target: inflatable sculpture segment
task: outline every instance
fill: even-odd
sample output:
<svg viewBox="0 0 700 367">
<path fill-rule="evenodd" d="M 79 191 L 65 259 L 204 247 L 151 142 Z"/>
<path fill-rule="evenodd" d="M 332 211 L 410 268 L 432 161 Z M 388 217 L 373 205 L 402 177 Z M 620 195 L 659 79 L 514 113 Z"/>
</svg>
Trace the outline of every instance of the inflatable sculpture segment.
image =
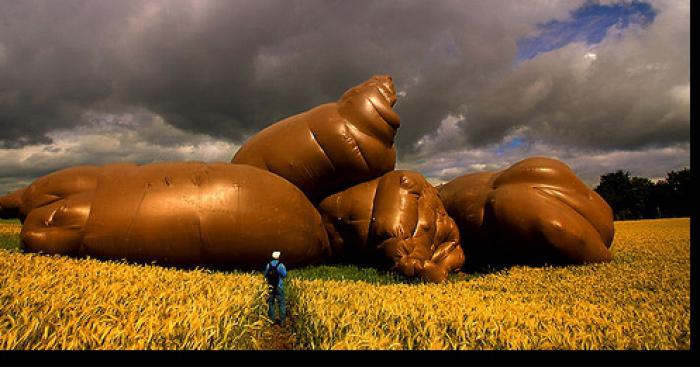
<svg viewBox="0 0 700 367">
<path fill-rule="evenodd" d="M 468 174 L 457 178 L 440 187 L 440 195 L 448 212 L 458 225 L 466 254 L 472 264 L 503 264 L 582 263 L 607 261 L 611 259 L 610 248 L 614 232 L 612 210 L 602 198 L 579 180 L 568 166 L 557 160 L 536 157 L 523 160 L 500 172 Z"/>
<path fill-rule="evenodd" d="M 28 251 L 74 255 L 88 255 L 104 259 L 125 259 L 170 265 L 257 268 L 267 260 L 272 250 L 284 251 L 286 262 L 292 266 L 317 263 L 329 256 L 329 244 L 319 213 L 300 190 L 282 178 L 251 166 L 218 163 L 178 162 L 143 165 L 115 164 L 98 167 L 87 166 L 65 169 L 40 178 L 25 189 L 0 198 L 0 212 L 4 217 L 15 216 L 23 220 L 21 239 L 23 247 Z"/>
<path fill-rule="evenodd" d="M 280 175 L 297 186 L 314 202 L 348 187 L 380 176 L 394 169 L 396 158 L 394 139 L 401 120 L 392 107 L 398 98 L 390 76 L 376 76 L 363 83 L 346 91 L 337 102 L 325 104 L 278 122 L 261 131 L 246 141 L 232 159 L 232 163 L 252 165 Z"/>
<path fill-rule="evenodd" d="M 408 277 L 418 277 L 435 282 L 445 281 L 448 273 L 461 268 L 465 260 L 459 241 L 459 233 L 454 221 L 448 216 L 436 191 L 419 173 L 407 171 L 392 171 L 379 178 L 357 185 L 339 193 L 329 196 L 320 203 L 319 207 L 330 238 L 331 246 L 337 259 L 360 263 L 388 261 L 389 265 Z"/>
</svg>

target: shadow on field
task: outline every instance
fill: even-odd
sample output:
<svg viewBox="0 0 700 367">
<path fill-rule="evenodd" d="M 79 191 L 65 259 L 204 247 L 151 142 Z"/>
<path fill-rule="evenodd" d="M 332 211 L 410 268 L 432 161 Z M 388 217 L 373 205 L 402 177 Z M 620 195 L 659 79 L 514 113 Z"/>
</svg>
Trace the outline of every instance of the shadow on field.
<svg viewBox="0 0 700 367">
<path fill-rule="evenodd" d="M 323 280 L 352 281 L 362 281 L 375 284 L 386 284 L 409 283 L 409 281 L 395 273 L 370 267 L 363 267 L 352 265 L 318 265 L 292 269 L 289 272 L 289 279 L 316 280 L 318 279 Z"/>
<path fill-rule="evenodd" d="M 18 251 L 20 248 L 20 242 L 18 234 L 6 234 L 0 233 L 0 249 L 2 249 L 14 251 Z"/>
<path fill-rule="evenodd" d="M 361 281 L 373 284 L 421 284 L 424 282 L 418 278 L 409 279 L 395 272 L 387 270 L 382 270 L 371 267 L 364 267 L 352 265 L 318 265 L 289 270 L 289 279 L 314 280 L 357 281 Z M 449 281 L 466 281 L 493 273 L 502 269 L 482 269 L 479 272 L 455 273 L 449 275 Z"/>
</svg>

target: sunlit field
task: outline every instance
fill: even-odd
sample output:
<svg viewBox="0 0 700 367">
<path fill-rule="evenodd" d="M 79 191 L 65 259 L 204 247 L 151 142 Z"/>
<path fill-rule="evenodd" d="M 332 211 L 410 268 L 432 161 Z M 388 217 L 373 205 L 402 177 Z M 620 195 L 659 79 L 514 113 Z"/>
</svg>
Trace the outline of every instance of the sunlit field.
<svg viewBox="0 0 700 367">
<path fill-rule="evenodd" d="M 351 266 L 324 266 L 292 270 L 287 282 L 292 348 L 305 349 L 690 349 L 690 224 L 688 218 L 615 222 L 614 260 L 607 264 L 561 267 L 514 267 L 495 272 L 452 277 L 448 283 L 438 285 L 404 281 L 392 273 Z M 269 348 L 269 322 L 266 318 L 265 284 L 261 273 L 184 270 L 17 252 L 19 225 L 11 220 L 0 222 L 0 277 L 0 349 L 250 349 Z"/>
<path fill-rule="evenodd" d="M 186 272 L 89 260 L 71 260 L 21 254 L 0 250 L 0 274 L 0 348 L 7 349 L 258 349 L 263 330 L 263 322 L 259 316 L 265 306 L 263 280 L 257 276 L 241 274 L 215 274 L 203 271 L 190 271 Z"/>
</svg>

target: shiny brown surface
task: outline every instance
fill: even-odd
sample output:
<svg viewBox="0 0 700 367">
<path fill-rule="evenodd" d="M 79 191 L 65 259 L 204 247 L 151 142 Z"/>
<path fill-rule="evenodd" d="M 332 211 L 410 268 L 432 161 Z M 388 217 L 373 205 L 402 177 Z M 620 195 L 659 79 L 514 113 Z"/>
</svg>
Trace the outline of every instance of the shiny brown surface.
<svg viewBox="0 0 700 367">
<path fill-rule="evenodd" d="M 471 264 L 521 264 L 602 262 L 611 260 L 612 256 L 609 250 L 614 234 L 612 210 L 606 202 L 579 179 L 568 166 L 558 160 L 538 157 L 523 160 L 502 171 L 494 173 L 476 173 L 459 177 L 440 187 L 440 195 L 447 211 L 459 227 L 463 247 Z"/>
<path fill-rule="evenodd" d="M 334 258 L 348 262 L 375 262 L 398 270 L 407 277 L 417 277 L 436 282 L 446 280 L 448 272 L 460 269 L 464 261 L 464 255 L 459 244 L 459 234 L 455 223 L 447 214 L 439 198 L 436 190 L 419 173 L 407 171 L 392 171 L 379 178 L 360 184 L 326 198 L 320 203 L 319 207 L 330 238 Z"/>
<path fill-rule="evenodd" d="M 327 237 L 319 213 L 298 188 L 274 174 L 250 166 L 219 163 L 177 162 L 140 165 L 121 163 L 99 167 L 85 166 L 65 169 L 40 178 L 27 188 L 0 198 L 0 213 L 5 217 L 20 217 L 24 222 L 20 239 L 26 251 L 74 255 L 85 255 L 105 259 L 126 259 L 135 261 L 184 266 L 203 265 L 217 267 L 258 268 L 267 261 L 274 250 L 282 251 L 282 260 L 290 267 L 311 264 L 324 260 L 330 253 Z"/>
<path fill-rule="evenodd" d="M 314 202 L 356 184 L 378 177 L 394 168 L 396 157 L 394 138 L 401 121 L 392 108 L 396 101 L 396 92 L 390 76 L 375 76 L 361 84 L 346 91 L 337 102 L 325 104 L 275 123 L 248 139 L 232 159 L 232 163 L 252 165 L 278 174 L 296 185 Z"/>
</svg>

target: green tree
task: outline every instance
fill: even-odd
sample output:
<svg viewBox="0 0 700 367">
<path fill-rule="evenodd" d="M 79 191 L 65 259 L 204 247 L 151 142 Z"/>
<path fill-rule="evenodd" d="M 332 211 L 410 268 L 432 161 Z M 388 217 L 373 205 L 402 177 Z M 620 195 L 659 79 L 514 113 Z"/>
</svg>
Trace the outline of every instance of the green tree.
<svg viewBox="0 0 700 367">
<path fill-rule="evenodd" d="M 667 173 L 665 189 L 666 189 L 665 201 L 664 205 L 669 216 L 676 217 L 683 217 L 690 216 L 692 209 L 690 186 L 691 184 L 691 175 L 689 167 L 679 171 L 672 171 Z"/>
<path fill-rule="evenodd" d="M 630 189 L 628 203 L 631 215 L 631 219 L 655 218 L 658 217 L 655 203 L 653 197 L 654 184 L 649 178 L 635 177 L 631 177 L 630 184 Z"/>
<path fill-rule="evenodd" d="M 631 214 L 629 206 L 630 200 L 629 195 L 632 186 L 630 172 L 628 171 L 617 170 L 617 171 L 610 173 L 601 176 L 599 185 L 594 190 L 605 199 L 612 208 L 616 220 L 630 219 Z"/>
<path fill-rule="evenodd" d="M 667 173 L 666 179 L 653 183 L 647 178 L 631 176 L 629 171 L 618 170 L 601 176 L 600 183 L 594 190 L 604 198 L 612 208 L 616 220 L 668 217 L 683 217 L 690 216 L 692 208 L 690 189 L 690 179 L 691 175 L 689 167 L 679 171 L 672 171 Z"/>
</svg>

